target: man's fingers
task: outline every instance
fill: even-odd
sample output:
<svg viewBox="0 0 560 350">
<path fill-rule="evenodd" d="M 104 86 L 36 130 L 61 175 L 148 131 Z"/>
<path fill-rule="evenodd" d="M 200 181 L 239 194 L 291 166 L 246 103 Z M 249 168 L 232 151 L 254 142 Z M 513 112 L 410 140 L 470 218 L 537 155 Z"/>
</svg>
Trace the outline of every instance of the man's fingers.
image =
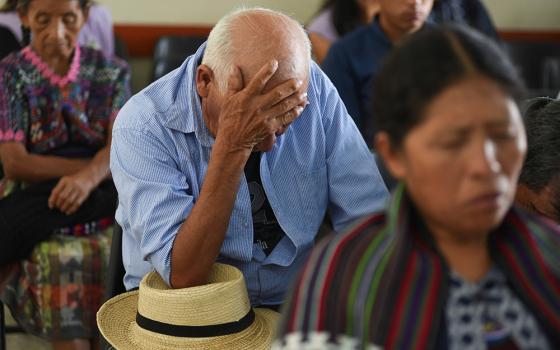
<svg viewBox="0 0 560 350">
<path fill-rule="evenodd" d="M 228 83 L 227 87 L 230 94 L 234 94 L 242 90 L 244 85 L 243 82 L 243 77 L 240 70 L 238 66 L 233 66 L 233 67 L 228 78 Z"/>
<path fill-rule="evenodd" d="M 274 118 L 274 120 L 278 129 L 286 129 L 289 124 L 293 122 L 296 118 L 300 116 L 304 109 L 301 105 L 298 105 L 281 115 Z"/>
<path fill-rule="evenodd" d="M 270 79 L 275 73 L 278 67 L 278 60 L 272 60 L 264 65 L 256 74 L 251 81 L 247 84 L 247 91 L 251 94 L 257 95 L 262 93 L 264 88 Z"/>
<path fill-rule="evenodd" d="M 262 102 L 262 108 L 267 109 L 279 103 L 292 96 L 292 95 L 299 96 L 298 93 L 304 93 L 301 91 L 302 82 L 301 80 L 292 78 L 285 81 L 277 86 L 273 89 L 268 92 L 261 97 Z"/>
<path fill-rule="evenodd" d="M 307 101 L 307 93 L 306 92 L 299 94 L 294 94 L 285 99 L 278 103 L 273 106 L 266 112 L 267 118 L 277 118 L 282 116 L 293 109 L 298 106 L 304 106 Z"/>
</svg>

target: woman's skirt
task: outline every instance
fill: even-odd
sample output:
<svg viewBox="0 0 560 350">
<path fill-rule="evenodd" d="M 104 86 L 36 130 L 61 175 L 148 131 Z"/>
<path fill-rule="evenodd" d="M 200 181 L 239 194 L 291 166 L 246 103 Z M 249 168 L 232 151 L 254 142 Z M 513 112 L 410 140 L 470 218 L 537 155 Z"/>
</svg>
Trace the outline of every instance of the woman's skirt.
<svg viewBox="0 0 560 350">
<path fill-rule="evenodd" d="M 56 235 L 34 247 L 29 259 L 20 262 L 16 270 L 11 276 L 0 296 L 1 300 L 8 306 L 19 325 L 27 332 L 51 341 L 81 338 L 89 339 L 97 336 L 96 313 L 103 301 L 105 280 L 107 271 L 113 227 L 110 226 L 92 234 L 82 236 Z"/>
</svg>

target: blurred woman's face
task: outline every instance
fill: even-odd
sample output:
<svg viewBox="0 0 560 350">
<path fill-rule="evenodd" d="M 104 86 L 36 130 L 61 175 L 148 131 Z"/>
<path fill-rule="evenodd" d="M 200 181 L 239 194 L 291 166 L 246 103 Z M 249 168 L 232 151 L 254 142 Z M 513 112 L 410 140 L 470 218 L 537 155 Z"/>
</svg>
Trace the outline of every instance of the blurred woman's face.
<svg viewBox="0 0 560 350">
<path fill-rule="evenodd" d="M 32 36 L 31 46 L 43 59 L 48 60 L 52 58 L 70 58 L 76 45 L 79 32 L 86 20 L 86 16 L 80 6 L 79 1 L 75 0 L 32 0 L 29 5 L 27 12 L 20 13 L 20 17 L 24 26 L 30 29 Z"/>
<path fill-rule="evenodd" d="M 499 224 L 512 204 L 520 171 L 526 150 L 525 134 L 519 111 L 513 99 L 504 93 L 496 83 L 482 76 L 472 76 L 449 87 L 428 103 L 424 120 L 410 131 L 403 141 L 402 147 L 392 153 L 388 162 L 392 172 L 406 183 L 409 194 L 431 229 L 436 228 L 443 232 L 453 233 L 459 239 L 469 239 L 477 235 L 485 235 Z"/>
</svg>

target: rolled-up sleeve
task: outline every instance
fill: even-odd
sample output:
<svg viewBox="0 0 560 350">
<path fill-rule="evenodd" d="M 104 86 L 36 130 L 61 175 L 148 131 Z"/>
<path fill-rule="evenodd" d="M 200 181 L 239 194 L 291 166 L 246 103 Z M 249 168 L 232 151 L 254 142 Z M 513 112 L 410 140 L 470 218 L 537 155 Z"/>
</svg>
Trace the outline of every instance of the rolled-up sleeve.
<svg viewBox="0 0 560 350">
<path fill-rule="evenodd" d="M 111 169 L 114 181 L 119 194 L 119 208 L 117 214 L 117 219 L 126 232 L 130 232 L 138 244 L 142 260 L 148 261 L 168 284 L 171 270 L 171 252 L 174 240 L 181 225 L 192 209 L 193 203 L 193 198 L 189 193 L 189 185 L 185 174 L 180 171 L 175 159 L 171 155 L 171 151 L 158 139 L 145 130 L 140 130 L 125 128 L 118 128 L 113 131 L 113 138 L 111 150 Z"/>
</svg>

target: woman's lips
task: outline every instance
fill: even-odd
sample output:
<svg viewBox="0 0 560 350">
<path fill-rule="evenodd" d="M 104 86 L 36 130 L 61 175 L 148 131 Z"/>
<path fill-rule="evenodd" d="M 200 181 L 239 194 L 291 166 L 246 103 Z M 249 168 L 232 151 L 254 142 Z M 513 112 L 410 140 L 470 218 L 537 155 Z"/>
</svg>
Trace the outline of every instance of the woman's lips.
<svg viewBox="0 0 560 350">
<path fill-rule="evenodd" d="M 500 192 L 489 192 L 478 196 L 469 201 L 470 206 L 483 210 L 495 210 L 500 207 L 500 203 L 504 195 Z"/>
</svg>

